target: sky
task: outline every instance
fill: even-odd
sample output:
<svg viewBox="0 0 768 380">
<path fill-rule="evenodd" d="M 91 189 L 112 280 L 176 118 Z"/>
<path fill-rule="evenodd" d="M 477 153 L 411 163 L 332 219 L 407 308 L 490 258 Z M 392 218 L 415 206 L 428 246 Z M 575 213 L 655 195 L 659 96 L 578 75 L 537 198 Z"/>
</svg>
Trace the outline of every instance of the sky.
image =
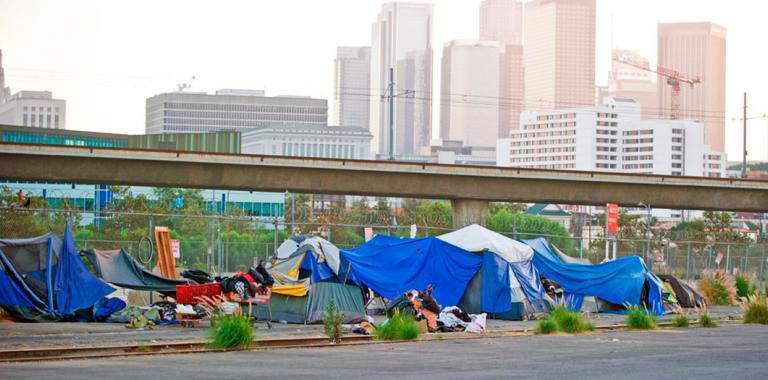
<svg viewBox="0 0 768 380">
<path fill-rule="evenodd" d="M 370 28 L 383 2 L 379 0 L 162 0 L 105 1 L 73 0 L 0 0 L 0 40 L 7 83 L 14 92 L 21 90 L 48 90 L 67 101 L 67 129 L 136 134 L 144 133 L 145 99 L 156 94 L 175 91 L 178 84 L 195 77 L 191 90 L 212 92 L 222 88 L 264 89 L 268 95 L 302 95 L 333 100 L 333 64 L 336 46 L 370 46 Z M 656 60 L 656 27 L 659 22 L 711 21 L 727 27 L 726 149 L 730 161 L 741 161 L 742 125 L 733 117 L 741 117 L 743 92 L 748 92 L 749 116 L 768 114 L 768 52 L 762 40 L 768 35 L 768 24 L 764 19 L 768 2 L 758 0 L 597 0 L 596 82 L 605 85 L 611 62 L 611 47 L 635 50 L 650 59 L 652 66 Z M 480 0 L 434 0 L 435 8 L 435 86 L 439 85 L 439 64 L 443 42 L 455 39 L 478 39 Z M 748 160 L 768 160 L 768 118 L 748 122 Z M 435 104 L 434 116 L 440 115 Z"/>
</svg>

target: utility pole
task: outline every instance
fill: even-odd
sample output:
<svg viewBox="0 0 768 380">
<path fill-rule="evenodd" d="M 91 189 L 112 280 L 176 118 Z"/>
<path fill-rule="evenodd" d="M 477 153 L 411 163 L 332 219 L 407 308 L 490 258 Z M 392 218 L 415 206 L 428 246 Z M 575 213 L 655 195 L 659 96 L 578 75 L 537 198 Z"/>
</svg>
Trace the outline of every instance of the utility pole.
<svg viewBox="0 0 768 380">
<path fill-rule="evenodd" d="M 746 178 L 747 176 L 746 160 L 747 154 L 746 142 L 747 140 L 747 94 L 748 93 L 744 92 L 743 113 L 743 160 L 741 176 L 742 178 Z"/>
<path fill-rule="evenodd" d="M 391 66 L 389 69 L 388 100 L 389 102 L 389 116 L 388 120 L 389 140 L 389 160 L 394 160 L 394 129 L 393 125 L 394 109 L 394 70 Z"/>
</svg>

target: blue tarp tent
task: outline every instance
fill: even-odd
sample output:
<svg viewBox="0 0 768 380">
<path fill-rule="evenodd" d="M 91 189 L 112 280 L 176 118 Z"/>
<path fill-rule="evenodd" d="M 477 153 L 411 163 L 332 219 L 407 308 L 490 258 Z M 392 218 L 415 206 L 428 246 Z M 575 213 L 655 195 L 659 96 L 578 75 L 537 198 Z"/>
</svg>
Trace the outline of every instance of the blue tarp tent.
<svg viewBox="0 0 768 380">
<path fill-rule="evenodd" d="M 98 301 L 115 290 L 92 274 L 81 260 L 72 240 L 71 233 L 67 225 L 63 240 L 51 233 L 36 238 L 0 240 L 0 281 L 4 289 L 0 292 L 0 305 L 16 319 L 29 321 L 54 320 L 71 316 L 75 311 L 92 307 Z"/>
<path fill-rule="evenodd" d="M 491 313 L 495 318 L 516 320 L 522 319 L 524 315 L 548 310 L 548 306 L 538 273 L 532 264 L 533 250 L 524 244 L 481 226 L 474 224 L 437 237 L 442 240 L 482 256 L 483 260 L 482 268 L 470 282 L 459 305 L 464 310 L 471 313 Z"/>
<path fill-rule="evenodd" d="M 566 299 L 571 309 L 579 311 L 584 296 L 594 296 L 612 303 L 625 306 L 640 306 L 642 302 L 641 298 L 644 284 L 649 283 L 648 309 L 657 314 L 663 313 L 659 283 L 647 269 L 642 259 L 636 256 L 623 257 L 616 260 L 595 265 L 574 264 L 561 261 L 550 249 L 546 240 L 542 238 L 523 241 L 534 250 L 533 262 L 537 270 L 547 278 L 555 281 L 561 285 Z"/>
<path fill-rule="evenodd" d="M 446 306 L 457 305 L 462 296 L 469 281 L 478 271 L 482 263 L 481 257 L 433 237 L 414 239 L 401 239 L 393 237 L 377 235 L 365 244 L 355 249 L 341 251 L 341 262 L 340 277 L 349 279 L 360 285 L 365 285 L 385 298 L 394 299 L 411 289 L 423 290 L 429 284 L 433 284 L 433 295 L 439 304 Z"/>
</svg>

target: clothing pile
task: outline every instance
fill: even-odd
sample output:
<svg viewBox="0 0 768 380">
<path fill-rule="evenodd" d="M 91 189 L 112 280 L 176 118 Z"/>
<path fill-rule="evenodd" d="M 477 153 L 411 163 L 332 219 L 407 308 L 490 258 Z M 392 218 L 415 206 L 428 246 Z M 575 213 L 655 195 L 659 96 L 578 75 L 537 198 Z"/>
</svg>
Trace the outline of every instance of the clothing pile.
<svg viewBox="0 0 768 380">
<path fill-rule="evenodd" d="M 486 314 L 484 313 L 478 315 L 468 314 L 455 306 L 450 306 L 442 309 L 437 319 L 441 332 L 451 332 L 462 331 L 476 333 L 482 333 L 486 331 Z"/>
<path fill-rule="evenodd" d="M 246 272 L 238 272 L 229 277 L 216 277 L 216 279 L 221 285 L 222 292 L 229 295 L 231 299 L 246 300 L 260 294 L 266 294 L 268 288 L 271 288 L 274 283 L 274 279 L 261 262 L 257 267 L 248 269 Z"/>
</svg>

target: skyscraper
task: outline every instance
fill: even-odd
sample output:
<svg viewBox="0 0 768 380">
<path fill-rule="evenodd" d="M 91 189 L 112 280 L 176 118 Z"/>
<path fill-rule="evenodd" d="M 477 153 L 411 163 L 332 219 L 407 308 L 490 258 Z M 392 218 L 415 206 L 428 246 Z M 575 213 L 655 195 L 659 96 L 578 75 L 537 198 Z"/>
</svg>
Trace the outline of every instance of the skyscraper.
<svg viewBox="0 0 768 380">
<path fill-rule="evenodd" d="M 499 111 L 500 69 L 502 46 L 496 41 L 473 41 L 455 40 L 446 43 L 443 50 L 441 75 L 440 138 L 444 140 L 456 140 L 463 141 L 464 145 L 474 147 L 495 147 L 499 128 Z"/>
<path fill-rule="evenodd" d="M 335 61 L 334 100 L 334 120 L 336 125 L 361 127 L 367 129 L 369 125 L 369 114 L 370 100 L 368 96 L 370 80 L 370 47 L 338 47 Z"/>
<path fill-rule="evenodd" d="M 480 39 L 488 41 L 497 41 L 504 45 L 520 45 L 524 42 L 522 41 L 523 19 L 523 3 L 517 0 L 484 0 L 480 6 Z"/>
<path fill-rule="evenodd" d="M 596 9 L 595 0 L 534 0 L 525 4 L 524 49 L 525 77 L 525 108 L 532 109 L 572 107 L 595 105 L 595 19 Z"/>
<path fill-rule="evenodd" d="M 614 49 L 613 54 L 612 68 L 608 77 L 608 85 L 603 94 L 611 97 L 632 99 L 641 105 L 643 119 L 656 118 L 660 116 L 659 112 L 657 84 L 653 80 L 655 75 L 652 72 L 635 67 L 616 60 L 621 60 L 645 67 L 650 68 L 649 60 L 636 52 L 622 49 Z M 602 98 L 597 100 L 602 103 Z"/>
<path fill-rule="evenodd" d="M 698 22 L 696 23 L 667 23 L 658 25 L 658 65 L 670 69 L 675 70 L 690 78 L 700 78 L 701 82 L 692 89 L 683 83 L 679 97 L 679 114 L 681 118 L 691 118 L 704 122 L 704 141 L 717 151 L 724 151 L 725 130 L 726 34 L 726 28 L 710 22 Z M 660 108 L 665 110 L 664 115 L 668 117 L 671 101 L 671 88 L 661 77 L 658 86 Z"/>
<path fill-rule="evenodd" d="M 394 101 L 394 155 L 408 155 L 416 153 L 420 147 L 428 146 L 431 139 L 431 126 L 433 55 L 433 4 L 389 2 L 382 5 L 381 11 L 372 27 L 370 98 L 370 130 L 373 135 L 372 148 L 374 154 L 385 155 L 389 153 L 388 102 L 381 100 L 388 88 L 390 67 L 394 70 L 395 95 L 399 95 Z"/>
<path fill-rule="evenodd" d="M 520 114 L 523 110 L 525 94 L 523 56 L 523 3 L 517 0 L 484 0 L 480 7 L 480 40 L 497 41 L 501 44 L 504 51 L 501 57 L 499 78 L 500 82 L 499 95 L 499 120 L 498 137 L 503 138 L 509 137 L 509 131 L 518 128 Z"/>
<path fill-rule="evenodd" d="M 6 87 L 5 82 L 4 70 L 2 62 L 2 50 L 0 50 L 0 104 L 1 104 L 5 103 L 6 99 L 10 97 L 10 87 Z"/>
</svg>

